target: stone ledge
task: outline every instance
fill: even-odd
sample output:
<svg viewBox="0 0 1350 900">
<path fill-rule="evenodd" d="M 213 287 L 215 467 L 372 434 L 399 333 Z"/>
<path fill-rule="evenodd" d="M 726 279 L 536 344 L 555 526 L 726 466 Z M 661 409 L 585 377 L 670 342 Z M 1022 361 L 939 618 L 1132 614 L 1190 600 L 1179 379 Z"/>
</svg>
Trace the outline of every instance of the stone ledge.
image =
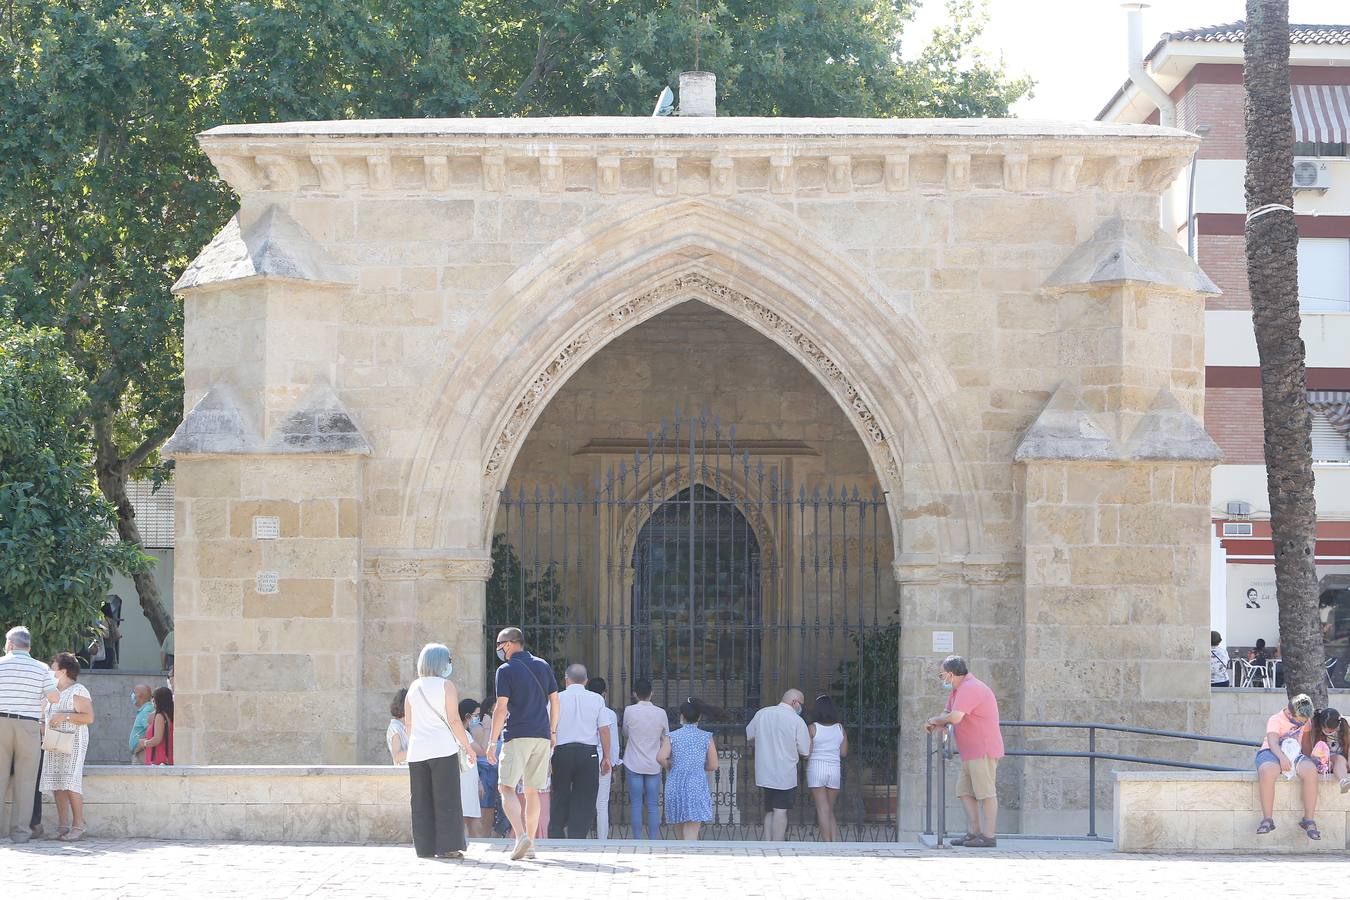
<svg viewBox="0 0 1350 900">
<path fill-rule="evenodd" d="M 91 835 L 103 838 L 140 838 L 400 844 L 411 843 L 411 822 L 408 795 L 408 769 L 394 766 L 91 766 L 86 767 L 83 778 L 85 812 Z M 50 799 L 44 805 L 43 822 L 49 825 L 57 820 Z"/>
<path fill-rule="evenodd" d="M 1303 817 L 1298 780 L 1277 780 L 1274 806 L 1275 832 L 1257 836 L 1254 831 L 1261 818 L 1255 771 L 1225 772 L 1176 771 L 1172 772 L 1115 772 L 1115 849 L 1124 852 L 1155 853 L 1345 853 L 1350 832 L 1350 794 L 1342 794 L 1331 775 L 1320 778 L 1317 819 L 1323 840 L 1310 841 L 1296 823 Z"/>
</svg>

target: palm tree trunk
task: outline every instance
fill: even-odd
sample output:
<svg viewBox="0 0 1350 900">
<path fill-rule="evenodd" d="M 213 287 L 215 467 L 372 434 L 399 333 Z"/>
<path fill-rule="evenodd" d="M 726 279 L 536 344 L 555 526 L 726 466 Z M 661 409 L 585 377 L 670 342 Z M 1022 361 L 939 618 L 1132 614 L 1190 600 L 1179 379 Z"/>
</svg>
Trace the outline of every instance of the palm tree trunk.
<svg viewBox="0 0 1350 900">
<path fill-rule="evenodd" d="M 1264 448 L 1274 550 L 1280 639 L 1287 693 L 1308 693 L 1321 705 L 1325 704 L 1324 648 L 1317 612 L 1318 597 L 1315 558 L 1316 515 L 1311 450 L 1311 429 L 1297 284 L 1297 230 L 1293 213 L 1292 168 L 1293 133 L 1289 73 L 1288 3 L 1283 0 L 1247 0 L 1244 70 L 1247 151 L 1246 202 L 1249 216 L 1245 231 L 1247 264 L 1255 333 L 1261 367 Z"/>
</svg>

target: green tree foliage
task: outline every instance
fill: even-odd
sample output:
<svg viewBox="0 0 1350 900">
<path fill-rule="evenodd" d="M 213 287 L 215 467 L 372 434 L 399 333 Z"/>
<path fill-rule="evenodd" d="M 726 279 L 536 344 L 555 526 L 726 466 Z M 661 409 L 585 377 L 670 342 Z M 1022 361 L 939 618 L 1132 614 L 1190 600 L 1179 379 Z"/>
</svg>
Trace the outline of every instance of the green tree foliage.
<svg viewBox="0 0 1350 900">
<path fill-rule="evenodd" d="M 647 115 L 660 91 L 696 62 L 718 74 L 721 111 L 729 115 L 868 116 L 1003 115 L 1030 83 L 1011 79 L 972 51 L 982 21 L 976 0 L 950 0 L 950 24 L 912 63 L 900 59 L 900 37 L 915 8 L 914 0 L 710 0 L 697 7 L 689 0 L 27 0 L 0 6 L 0 301 L 9 300 L 20 322 L 57 328 L 89 398 L 81 417 L 69 424 L 91 437 L 99 486 L 117 508 L 120 538 L 140 543 L 125 484 L 134 475 L 156 474 L 157 451 L 182 417 L 182 313 L 168 288 L 229 215 L 235 202 L 193 140 L 195 132 L 225 122 L 331 118 L 490 115 Z M 160 638 L 173 628 L 147 572 L 135 578 L 143 609 Z"/>
<path fill-rule="evenodd" d="M 131 572 L 145 568 L 146 561 L 130 543 L 108 541 L 114 518 L 112 506 L 95 491 L 89 435 L 69 424 L 81 420 L 85 398 L 82 375 L 62 354 L 62 335 L 55 330 L 27 329 L 0 323 L 0 630 L 22 623 L 34 633 L 34 652 L 44 657 L 61 649 L 74 649 L 74 642 L 98 620 L 113 571 Z"/>
<path fill-rule="evenodd" d="M 494 535 L 491 551 L 493 574 L 487 585 L 484 622 L 488 670 L 486 684 L 492 686 L 496 668 L 500 664 L 495 655 L 495 636 L 501 628 L 520 627 L 525 635 L 526 647 L 535 655 L 547 660 L 555 667 L 555 673 L 561 684 L 563 659 L 561 653 L 567 630 L 567 606 L 554 563 L 537 571 L 525 565 L 511 543 L 502 534 Z"/>
</svg>

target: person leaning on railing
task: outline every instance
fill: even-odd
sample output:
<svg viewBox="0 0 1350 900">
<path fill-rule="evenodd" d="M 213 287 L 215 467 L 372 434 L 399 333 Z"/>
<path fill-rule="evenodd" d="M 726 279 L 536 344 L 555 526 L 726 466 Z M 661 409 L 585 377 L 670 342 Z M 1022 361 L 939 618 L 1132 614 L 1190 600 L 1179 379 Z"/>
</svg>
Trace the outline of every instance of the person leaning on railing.
<svg viewBox="0 0 1350 900">
<path fill-rule="evenodd" d="M 956 788 L 967 816 L 969 830 L 965 836 L 951 841 L 954 846 L 984 848 L 996 846 L 997 801 L 996 782 L 997 762 L 1004 754 L 997 700 L 988 686 L 970 674 L 965 659 L 953 654 L 942 661 L 939 676 L 945 689 L 951 691 L 944 714 L 927 719 L 925 726 L 927 733 L 952 724 L 961 761 L 961 774 Z"/>
</svg>

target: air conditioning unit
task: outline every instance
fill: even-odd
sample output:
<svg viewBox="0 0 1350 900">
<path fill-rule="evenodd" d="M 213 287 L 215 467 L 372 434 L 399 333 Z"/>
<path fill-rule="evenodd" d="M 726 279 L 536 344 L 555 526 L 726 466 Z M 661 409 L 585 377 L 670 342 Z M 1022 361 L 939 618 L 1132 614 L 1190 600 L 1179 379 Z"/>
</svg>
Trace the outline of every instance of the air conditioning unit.
<svg viewBox="0 0 1350 900">
<path fill-rule="evenodd" d="M 1224 522 L 1222 528 L 1223 537 L 1249 537 L 1253 535 L 1253 525 L 1249 522 Z"/>
<path fill-rule="evenodd" d="M 1326 163 L 1315 159 L 1298 159 L 1294 161 L 1292 177 L 1294 190 L 1315 190 L 1325 192 L 1331 188 L 1331 175 Z"/>
</svg>

